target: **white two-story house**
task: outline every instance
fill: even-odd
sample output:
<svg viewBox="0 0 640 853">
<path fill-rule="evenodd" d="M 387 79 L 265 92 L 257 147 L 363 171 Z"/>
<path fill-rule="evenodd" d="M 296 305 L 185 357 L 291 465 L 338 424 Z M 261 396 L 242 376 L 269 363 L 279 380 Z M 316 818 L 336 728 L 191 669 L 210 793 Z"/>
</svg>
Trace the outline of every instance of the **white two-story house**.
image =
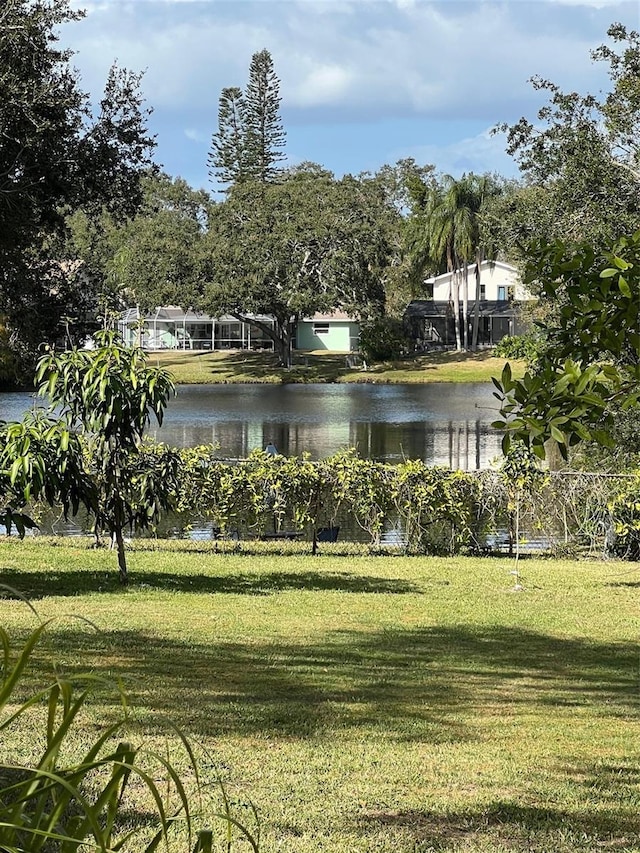
<svg viewBox="0 0 640 853">
<path fill-rule="evenodd" d="M 465 277 L 464 270 L 458 270 L 433 277 L 425 281 L 426 298 L 411 301 L 405 313 L 405 324 L 417 348 L 427 348 L 435 346 L 451 347 L 456 345 L 455 312 L 455 288 L 458 290 L 458 320 L 461 338 L 464 339 L 464 295 L 467 288 L 467 309 L 468 341 L 472 340 L 474 317 L 476 310 L 476 264 L 469 264 Z M 524 331 L 525 324 L 522 319 L 521 307 L 534 299 L 522 283 L 518 270 L 511 265 L 500 261 L 485 260 L 480 265 L 478 311 L 478 343 L 482 346 L 492 346 L 507 335 L 516 335 Z"/>
</svg>

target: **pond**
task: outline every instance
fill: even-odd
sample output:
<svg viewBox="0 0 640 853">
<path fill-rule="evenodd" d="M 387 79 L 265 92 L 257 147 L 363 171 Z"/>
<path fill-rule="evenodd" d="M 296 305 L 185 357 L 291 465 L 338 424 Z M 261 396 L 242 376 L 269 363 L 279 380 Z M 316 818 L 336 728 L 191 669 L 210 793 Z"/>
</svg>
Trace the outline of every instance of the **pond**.
<svg viewBox="0 0 640 853">
<path fill-rule="evenodd" d="M 501 434 L 490 426 L 498 411 L 492 385 L 484 383 L 455 384 L 434 383 L 425 385 L 389 384 L 196 385 L 179 387 L 177 397 L 169 402 L 162 428 L 152 427 L 148 432 L 157 439 L 174 446 L 216 445 L 220 457 L 243 458 L 253 450 L 273 443 L 284 455 L 300 455 L 306 451 L 315 459 L 323 458 L 347 447 L 355 447 L 365 457 L 392 463 L 408 458 L 419 458 L 427 463 L 468 470 L 488 467 L 500 453 Z M 35 403 L 30 392 L 0 393 L 0 420 L 17 420 Z"/>
</svg>

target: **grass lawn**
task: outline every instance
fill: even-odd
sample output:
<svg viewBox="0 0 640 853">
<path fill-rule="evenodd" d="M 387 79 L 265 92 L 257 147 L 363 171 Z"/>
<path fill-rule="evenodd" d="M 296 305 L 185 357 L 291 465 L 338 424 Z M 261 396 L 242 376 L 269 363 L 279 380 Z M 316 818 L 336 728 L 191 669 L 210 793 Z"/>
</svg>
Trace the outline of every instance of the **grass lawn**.
<svg viewBox="0 0 640 853">
<path fill-rule="evenodd" d="M 638 617 L 639 566 L 617 562 L 527 559 L 520 562 L 522 591 L 516 591 L 509 559 L 331 556 L 252 554 L 138 547 L 129 554 L 132 583 L 125 591 L 117 586 L 115 554 L 72 543 L 48 544 L 0 540 L 0 580 L 26 592 L 42 617 L 56 617 L 40 656 L 40 678 L 52 657 L 67 671 L 122 678 L 128 692 L 138 733 L 163 750 L 167 735 L 170 752 L 176 742 L 163 720 L 169 717 L 209 751 L 234 797 L 253 800 L 262 817 L 263 851 L 283 853 L 387 853 L 547 851 L 640 851 L 640 737 Z M 23 602 L 0 598 L 0 620 L 13 636 L 23 636 L 36 620 Z M 98 685 L 85 719 L 89 730 L 114 718 L 118 702 L 112 689 Z M 27 756 L 37 735 L 30 728 L 4 738 L 3 755 Z M 100 633 L 62 614 L 76 614 L 94 621 Z"/>
<path fill-rule="evenodd" d="M 293 368 L 287 370 L 277 366 L 275 355 L 267 353 L 166 351 L 150 354 L 150 362 L 169 369 L 179 384 L 212 383 L 363 382 L 396 383 L 451 382 L 489 382 L 492 376 L 499 376 L 505 363 L 504 359 L 494 357 L 488 349 L 477 354 L 448 351 L 419 356 L 397 362 L 372 365 L 367 369 L 346 367 L 346 354 L 319 352 L 295 355 Z M 516 377 L 524 372 L 524 364 L 516 362 L 513 366 Z"/>
</svg>

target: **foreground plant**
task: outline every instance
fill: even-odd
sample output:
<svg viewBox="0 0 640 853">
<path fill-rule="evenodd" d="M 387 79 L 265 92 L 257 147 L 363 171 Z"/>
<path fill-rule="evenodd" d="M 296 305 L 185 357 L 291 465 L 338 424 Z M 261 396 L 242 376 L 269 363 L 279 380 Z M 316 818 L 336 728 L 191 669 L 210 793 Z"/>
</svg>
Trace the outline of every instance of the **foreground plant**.
<svg viewBox="0 0 640 853">
<path fill-rule="evenodd" d="M 104 331 L 96 334 L 99 347 L 93 351 L 75 350 L 59 353 L 50 352 L 41 359 L 35 376 L 39 395 L 48 397 L 52 409 L 61 409 L 61 419 L 71 433 L 82 435 L 87 441 L 90 451 L 82 466 L 89 487 L 80 489 L 80 500 L 94 516 L 97 531 L 108 531 L 117 547 L 120 581 L 127 583 L 127 570 L 124 535 L 126 529 L 144 529 L 172 504 L 175 493 L 178 461 L 177 453 L 167 449 L 163 452 L 150 453 L 143 450 L 143 433 L 153 415 L 160 426 L 167 403 L 174 391 L 174 385 L 167 371 L 149 366 L 143 349 L 124 346 L 115 333 Z"/>
<path fill-rule="evenodd" d="M 26 668 L 50 622 L 44 622 L 33 631 L 23 645 L 14 649 L 8 633 L 0 626 L 0 641 L 3 653 L 0 689 L 0 731 L 5 738 L 20 719 L 38 714 L 32 736 L 37 744 L 40 733 L 45 739 L 42 753 L 35 763 L 0 763 L 0 850 L 10 853 L 32 853 L 55 850 L 65 853 L 93 850 L 109 853 L 130 849 L 150 853 L 163 844 L 165 850 L 177 849 L 208 853 L 214 849 L 214 832 L 207 828 L 194 833 L 194 815 L 189 794 L 172 762 L 157 752 L 116 738 L 123 728 L 124 719 L 107 727 L 88 746 L 80 758 L 63 758 L 71 743 L 79 743 L 80 715 L 90 691 L 91 678 L 86 679 L 89 686 L 84 687 L 56 673 L 51 684 L 24 699 Z M 151 838 L 143 840 L 140 836 L 141 827 L 123 831 L 123 811 L 130 808 L 130 793 L 143 786 L 153 807 Z M 255 853 L 259 850 L 259 834 L 254 835 L 233 816 L 228 795 L 221 784 L 223 808 L 217 815 L 224 820 L 224 850 L 231 851 L 238 835 L 246 840 Z M 184 735 L 175 729 L 185 750 L 199 793 L 201 789 L 199 768 L 192 746 Z M 145 812 L 145 829 L 150 826 Z"/>
</svg>

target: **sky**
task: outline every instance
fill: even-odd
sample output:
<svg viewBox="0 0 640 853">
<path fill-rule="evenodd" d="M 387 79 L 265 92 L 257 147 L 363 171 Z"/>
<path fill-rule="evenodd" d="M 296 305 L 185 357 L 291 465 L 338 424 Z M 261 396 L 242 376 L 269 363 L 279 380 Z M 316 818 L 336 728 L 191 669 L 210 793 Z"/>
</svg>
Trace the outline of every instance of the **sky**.
<svg viewBox="0 0 640 853">
<path fill-rule="evenodd" d="M 72 0 L 72 6 L 87 11 L 83 21 L 67 24 L 60 33 L 63 44 L 72 48 L 82 87 L 98 102 L 111 63 L 143 74 L 141 87 L 147 106 L 153 109 L 148 125 L 157 138 L 156 160 L 172 177 L 182 177 L 195 188 L 218 189 L 208 178 L 207 158 L 217 126 L 218 99 L 224 86 L 246 86 L 251 55 L 265 48 L 271 53 L 280 85 L 281 115 L 286 134 L 287 165 L 315 161 L 336 174 L 371 172 L 407 156 L 456 177 L 470 171 L 517 177 L 517 164 L 505 153 L 505 137 L 490 132 L 500 122 L 514 123 L 523 115 L 533 121 L 545 98 L 530 85 L 535 74 L 552 81 L 566 91 L 597 92 L 607 89 L 606 67 L 591 60 L 590 51 L 607 40 L 606 30 L 613 21 L 640 29 L 640 0 L 440 0 L 120 0 Z"/>
</svg>

